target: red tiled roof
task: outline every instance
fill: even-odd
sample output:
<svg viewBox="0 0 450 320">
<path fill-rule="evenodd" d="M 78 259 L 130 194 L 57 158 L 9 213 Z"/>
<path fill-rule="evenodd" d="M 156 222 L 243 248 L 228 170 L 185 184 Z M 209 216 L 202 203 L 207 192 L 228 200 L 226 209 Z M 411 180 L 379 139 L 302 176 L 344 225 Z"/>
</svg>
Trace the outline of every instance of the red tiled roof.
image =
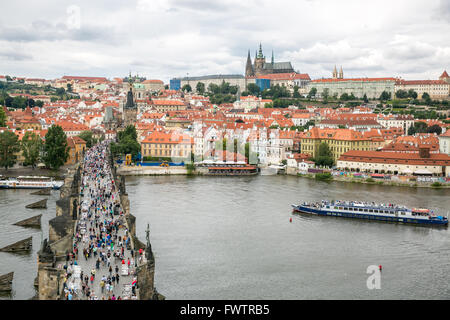
<svg viewBox="0 0 450 320">
<path fill-rule="evenodd" d="M 368 162 L 366 163 L 385 163 L 417 165 L 429 165 L 450 166 L 450 156 L 443 154 L 436 154 L 430 153 L 429 158 L 421 158 L 419 153 L 411 153 L 391 152 L 369 151 L 363 151 L 351 150 L 341 155 L 338 161 Z"/>
<path fill-rule="evenodd" d="M 176 144 L 192 144 L 193 140 L 190 136 L 173 133 L 161 132 L 157 132 L 155 131 L 146 137 L 141 143 L 145 143 Z"/>
<path fill-rule="evenodd" d="M 386 81 L 396 81 L 399 79 L 393 78 L 355 78 L 339 79 L 330 78 L 326 79 L 321 79 L 313 80 L 311 81 L 315 83 L 330 82 L 343 82 L 348 81 L 363 82 L 367 82 Z"/>
<path fill-rule="evenodd" d="M 288 73 L 279 73 L 277 74 L 268 74 L 257 77 L 259 79 L 279 80 L 298 80 L 296 79 L 303 80 L 311 80 L 308 74 Z"/>
<path fill-rule="evenodd" d="M 177 106 L 185 105 L 182 101 L 176 100 L 152 100 L 152 104 L 155 105 L 164 105 L 162 106 L 169 105 L 179 105 Z"/>
<path fill-rule="evenodd" d="M 450 85 L 446 82 L 442 80 L 397 80 L 396 84 L 399 85 Z"/>
<path fill-rule="evenodd" d="M 74 76 L 63 76 L 62 79 L 69 80 L 76 80 L 93 81 L 107 81 L 107 78 L 103 77 L 92 77 Z"/>
<path fill-rule="evenodd" d="M 154 83 L 161 84 L 165 83 L 161 80 L 146 80 L 141 83 L 146 84 Z"/>
</svg>

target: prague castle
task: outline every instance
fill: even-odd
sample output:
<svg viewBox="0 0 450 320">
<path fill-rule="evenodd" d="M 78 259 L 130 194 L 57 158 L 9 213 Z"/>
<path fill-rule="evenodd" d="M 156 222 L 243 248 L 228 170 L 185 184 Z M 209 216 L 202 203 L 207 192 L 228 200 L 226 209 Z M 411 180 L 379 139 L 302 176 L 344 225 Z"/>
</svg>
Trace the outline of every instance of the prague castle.
<svg viewBox="0 0 450 320">
<path fill-rule="evenodd" d="M 272 55 L 271 62 L 266 62 L 266 57 L 263 55 L 261 43 L 259 47 L 259 52 L 256 52 L 254 62 L 252 63 L 249 50 L 248 54 L 245 73 L 245 77 L 258 77 L 263 75 L 281 73 L 293 73 L 295 72 L 290 62 L 274 62 L 274 55 L 272 50 Z"/>
</svg>

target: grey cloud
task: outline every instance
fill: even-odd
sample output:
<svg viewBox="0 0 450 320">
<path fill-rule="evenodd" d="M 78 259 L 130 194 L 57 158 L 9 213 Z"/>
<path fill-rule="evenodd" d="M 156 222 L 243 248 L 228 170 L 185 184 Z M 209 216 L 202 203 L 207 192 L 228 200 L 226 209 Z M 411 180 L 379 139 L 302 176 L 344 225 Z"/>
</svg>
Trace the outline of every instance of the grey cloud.
<svg viewBox="0 0 450 320">
<path fill-rule="evenodd" d="M 3 49 L 1 50 L 0 51 L 0 57 L 3 59 L 13 61 L 20 61 L 31 60 L 32 58 L 33 57 L 29 54 L 24 53 L 14 50 L 7 49 L 9 50 L 7 50 Z"/>
<path fill-rule="evenodd" d="M 385 57 L 389 59 L 408 60 L 413 60 L 425 58 L 428 58 L 434 55 L 436 51 L 436 47 L 423 43 L 408 43 L 405 44 L 388 48 L 385 53 Z"/>
<path fill-rule="evenodd" d="M 247 7 L 252 4 L 253 1 L 244 1 L 239 3 L 235 2 L 233 3 L 227 0 L 213 0 L 215 1 L 207 0 L 170 0 L 169 4 L 171 8 L 176 9 L 185 9 L 197 11 L 212 11 L 220 13 L 224 13 L 236 10 L 243 7 Z"/>
<path fill-rule="evenodd" d="M 447 19 L 447 22 L 450 21 L 450 1 L 448 0 L 440 0 L 440 2 L 438 8 L 438 13 L 442 18 Z"/>
<path fill-rule="evenodd" d="M 4 40 L 12 42 L 26 42 L 49 41 L 74 40 L 75 41 L 95 41 L 116 43 L 118 39 L 114 38 L 119 35 L 119 34 L 106 29 L 106 27 L 99 26 L 83 25 L 78 29 L 71 29 L 61 22 L 54 25 L 44 21 L 33 21 L 30 26 L 4 26 L 0 25 L 0 40 Z"/>
</svg>

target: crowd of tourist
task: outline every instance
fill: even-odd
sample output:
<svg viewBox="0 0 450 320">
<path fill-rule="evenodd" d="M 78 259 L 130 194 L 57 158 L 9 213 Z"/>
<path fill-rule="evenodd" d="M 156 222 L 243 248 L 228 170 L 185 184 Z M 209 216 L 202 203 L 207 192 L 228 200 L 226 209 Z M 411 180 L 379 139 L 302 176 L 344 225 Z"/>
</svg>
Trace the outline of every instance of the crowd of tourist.
<svg viewBox="0 0 450 320">
<path fill-rule="evenodd" d="M 72 252 L 67 252 L 65 265 L 66 275 L 63 285 L 64 293 L 67 300 L 111 300 L 136 299 L 137 285 L 135 274 L 136 261 L 142 259 L 143 251 L 133 252 L 129 233 L 124 222 L 124 213 L 120 203 L 119 195 L 108 158 L 108 145 L 106 141 L 89 149 L 85 155 L 81 181 L 79 218 L 75 230 Z"/>
</svg>

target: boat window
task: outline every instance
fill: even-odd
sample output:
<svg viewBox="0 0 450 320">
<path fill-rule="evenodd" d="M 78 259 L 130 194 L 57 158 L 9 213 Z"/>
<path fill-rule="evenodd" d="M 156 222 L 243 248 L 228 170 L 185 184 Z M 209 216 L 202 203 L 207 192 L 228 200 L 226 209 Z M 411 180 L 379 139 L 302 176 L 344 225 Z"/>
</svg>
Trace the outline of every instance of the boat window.
<svg viewBox="0 0 450 320">
<path fill-rule="evenodd" d="M 368 211 L 371 213 L 373 213 L 373 210 L 371 209 Z"/>
<path fill-rule="evenodd" d="M 368 209 L 364 209 L 364 212 L 368 212 Z"/>
</svg>

